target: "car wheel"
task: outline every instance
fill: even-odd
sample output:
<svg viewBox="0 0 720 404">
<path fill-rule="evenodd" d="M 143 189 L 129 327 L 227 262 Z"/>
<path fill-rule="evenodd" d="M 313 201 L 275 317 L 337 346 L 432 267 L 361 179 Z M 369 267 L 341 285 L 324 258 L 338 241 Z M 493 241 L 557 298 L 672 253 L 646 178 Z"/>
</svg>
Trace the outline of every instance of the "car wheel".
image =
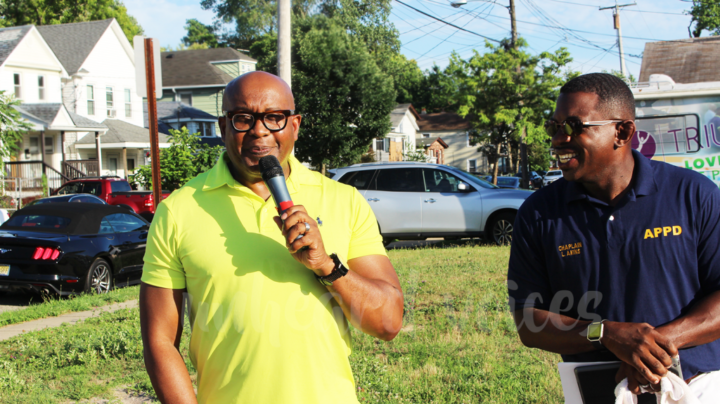
<svg viewBox="0 0 720 404">
<path fill-rule="evenodd" d="M 490 233 L 491 241 L 500 246 L 505 245 L 509 245 L 512 241 L 513 226 L 515 218 L 515 213 L 511 213 L 503 213 L 495 217 L 490 227 Z"/>
<path fill-rule="evenodd" d="M 88 293 L 99 294 L 108 293 L 112 286 L 112 271 L 108 262 L 103 259 L 97 259 L 91 266 L 87 274 L 84 291 Z"/>
</svg>

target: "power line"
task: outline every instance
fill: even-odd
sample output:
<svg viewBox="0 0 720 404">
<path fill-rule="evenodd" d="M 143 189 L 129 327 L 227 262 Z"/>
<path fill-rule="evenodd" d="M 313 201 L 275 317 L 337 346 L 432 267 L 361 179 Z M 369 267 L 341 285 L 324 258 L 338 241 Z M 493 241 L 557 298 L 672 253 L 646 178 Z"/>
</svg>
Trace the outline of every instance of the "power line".
<svg viewBox="0 0 720 404">
<path fill-rule="evenodd" d="M 464 31 L 497 43 L 500 43 L 500 41 L 466 29 L 445 21 L 422 11 L 403 2 L 399 0 L 394 0 L 397 2 L 422 14 L 434 19 L 438 21 L 453 27 L 462 31 Z"/>
<path fill-rule="evenodd" d="M 687 14 L 680 13 L 664 12 L 645 10 L 625 10 L 629 12 L 650 13 L 656 14 L 677 15 L 685 15 Z M 600 7 L 598 6 L 592 5 L 572 2 L 560 0 L 549 0 L 554 2 L 574 5 L 594 8 Z"/>
</svg>

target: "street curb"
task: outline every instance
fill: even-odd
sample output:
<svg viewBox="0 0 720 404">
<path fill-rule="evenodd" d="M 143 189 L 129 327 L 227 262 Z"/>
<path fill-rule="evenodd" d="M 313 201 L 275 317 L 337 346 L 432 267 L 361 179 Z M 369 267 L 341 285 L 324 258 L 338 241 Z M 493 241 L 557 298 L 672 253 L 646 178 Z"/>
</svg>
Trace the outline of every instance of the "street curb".
<svg viewBox="0 0 720 404">
<path fill-rule="evenodd" d="M 138 307 L 138 299 L 132 300 L 99 307 L 93 310 L 69 313 L 55 317 L 51 317 L 15 324 L 0 328 L 0 341 L 6 340 L 15 336 L 28 332 L 41 330 L 47 328 L 57 327 L 63 324 L 75 324 L 85 319 L 99 316 L 105 312 L 113 312 L 119 310 Z"/>
</svg>

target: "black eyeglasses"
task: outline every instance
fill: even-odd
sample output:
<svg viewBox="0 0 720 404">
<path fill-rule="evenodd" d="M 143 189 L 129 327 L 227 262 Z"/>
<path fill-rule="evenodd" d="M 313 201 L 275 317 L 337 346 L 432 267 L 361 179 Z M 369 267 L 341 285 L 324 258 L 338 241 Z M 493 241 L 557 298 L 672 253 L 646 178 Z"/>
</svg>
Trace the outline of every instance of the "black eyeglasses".
<svg viewBox="0 0 720 404">
<path fill-rule="evenodd" d="M 235 130 L 239 132 L 246 132 L 251 130 L 255 125 L 256 121 L 260 120 L 267 129 L 272 132 L 282 131 L 286 127 L 289 117 L 295 115 L 294 110 L 279 110 L 277 111 L 273 111 L 261 113 L 243 112 L 234 113 L 230 112 L 226 112 L 227 119 L 230 119 Z"/>
<path fill-rule="evenodd" d="M 577 136 L 581 134 L 584 128 L 592 126 L 603 126 L 612 123 L 624 122 L 621 120 L 615 120 L 593 121 L 584 122 L 574 119 L 566 120 L 560 123 L 550 120 L 545 122 L 545 129 L 548 135 L 551 137 L 555 135 L 561 126 L 563 130 L 563 133 L 569 136 Z"/>
</svg>

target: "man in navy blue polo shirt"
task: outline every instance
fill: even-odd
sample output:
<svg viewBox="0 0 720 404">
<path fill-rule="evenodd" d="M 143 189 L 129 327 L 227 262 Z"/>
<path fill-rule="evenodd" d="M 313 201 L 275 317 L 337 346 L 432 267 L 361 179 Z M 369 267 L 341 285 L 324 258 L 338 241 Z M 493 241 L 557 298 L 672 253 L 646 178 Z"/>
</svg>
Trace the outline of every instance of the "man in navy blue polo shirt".
<svg viewBox="0 0 720 404">
<path fill-rule="evenodd" d="M 508 275 L 509 296 L 521 340 L 527 346 L 560 353 L 566 362 L 623 361 L 616 381 L 627 377 L 630 390 L 639 394 L 639 385 L 657 390 L 660 379 L 672 364 L 671 358 L 679 353 L 684 378 L 703 403 L 720 403 L 720 257 L 720 190 L 709 180 L 693 171 L 650 160 L 630 148 L 635 131 L 635 106 L 632 93 L 623 81 L 609 74 L 587 74 L 571 80 L 562 87 L 554 114 L 547 126 L 563 178 L 536 192 L 523 204 L 516 219 Z"/>
</svg>

